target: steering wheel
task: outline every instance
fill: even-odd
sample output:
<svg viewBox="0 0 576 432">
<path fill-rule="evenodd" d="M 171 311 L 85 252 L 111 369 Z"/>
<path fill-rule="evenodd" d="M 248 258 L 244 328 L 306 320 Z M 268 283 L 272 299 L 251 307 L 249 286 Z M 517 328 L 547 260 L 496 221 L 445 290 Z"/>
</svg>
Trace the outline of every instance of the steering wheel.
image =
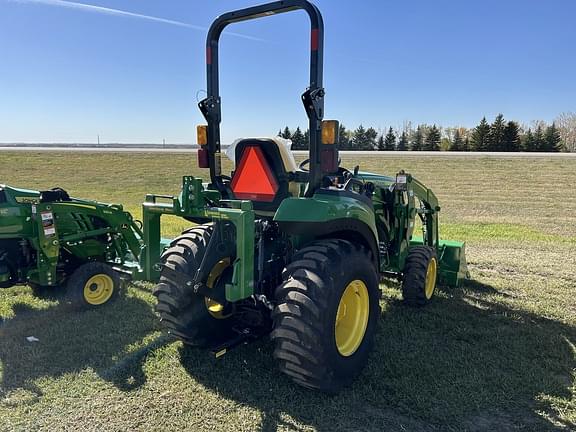
<svg viewBox="0 0 576 432">
<path fill-rule="evenodd" d="M 308 172 L 309 170 L 309 169 L 305 167 L 310 164 L 310 159 L 308 158 L 304 160 L 299 164 L 298 168 L 303 171 Z M 339 166 L 339 171 L 342 170 L 342 172 L 349 172 L 348 170 L 344 168 Z M 338 165 L 340 165 L 341 161 L 340 157 L 338 160 Z"/>
</svg>

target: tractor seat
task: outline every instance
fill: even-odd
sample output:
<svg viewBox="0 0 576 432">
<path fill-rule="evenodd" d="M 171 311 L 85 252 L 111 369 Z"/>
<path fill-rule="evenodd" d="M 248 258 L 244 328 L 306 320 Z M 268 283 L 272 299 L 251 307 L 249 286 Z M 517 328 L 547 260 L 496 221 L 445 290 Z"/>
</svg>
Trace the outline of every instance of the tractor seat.
<svg viewBox="0 0 576 432">
<path fill-rule="evenodd" d="M 234 142 L 234 150 L 235 170 L 232 174 L 231 183 L 231 189 L 235 199 L 251 200 L 255 210 L 266 211 L 275 211 L 283 200 L 293 195 L 290 191 L 290 174 L 297 171 L 296 163 L 290 150 L 285 146 L 281 140 L 274 138 L 247 138 Z"/>
<path fill-rule="evenodd" d="M 43 203 L 58 202 L 67 201 L 71 201 L 69 194 L 63 189 L 59 187 L 56 187 L 49 190 L 43 191 L 40 192 L 40 202 Z"/>
</svg>

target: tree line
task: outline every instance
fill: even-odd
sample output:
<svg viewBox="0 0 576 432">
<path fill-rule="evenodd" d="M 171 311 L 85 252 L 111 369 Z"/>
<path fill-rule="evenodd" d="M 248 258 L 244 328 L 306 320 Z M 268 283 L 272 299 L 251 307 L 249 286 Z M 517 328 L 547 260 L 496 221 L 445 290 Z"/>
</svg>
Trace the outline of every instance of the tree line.
<svg viewBox="0 0 576 432">
<path fill-rule="evenodd" d="M 490 124 L 484 116 L 476 127 L 470 129 L 462 127 L 445 127 L 422 124 L 414 128 L 409 122 L 400 130 L 390 127 L 383 132 L 379 132 L 374 128 L 361 125 L 350 131 L 341 123 L 339 133 L 339 146 L 340 150 L 411 151 L 449 151 L 534 152 L 547 152 L 576 151 L 576 114 L 569 113 L 561 115 L 561 127 L 557 126 L 555 121 L 551 125 L 541 121 L 534 122 L 532 127 L 521 126 L 516 121 L 506 121 L 501 113 Z M 307 150 L 309 146 L 309 131 L 298 128 L 292 130 L 287 126 L 278 132 L 278 136 L 292 140 L 292 150 Z"/>
</svg>

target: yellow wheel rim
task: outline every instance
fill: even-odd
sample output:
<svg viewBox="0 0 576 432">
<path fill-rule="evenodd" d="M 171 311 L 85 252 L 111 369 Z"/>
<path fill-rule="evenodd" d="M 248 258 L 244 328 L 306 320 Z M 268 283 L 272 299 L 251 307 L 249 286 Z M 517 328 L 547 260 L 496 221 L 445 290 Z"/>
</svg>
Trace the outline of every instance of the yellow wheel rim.
<svg viewBox="0 0 576 432">
<path fill-rule="evenodd" d="M 215 287 L 214 286 L 217 280 L 222 274 L 226 268 L 230 267 L 230 258 L 225 258 L 217 263 L 212 269 L 207 279 L 206 286 L 211 289 Z M 228 317 L 232 314 L 225 314 L 223 305 L 208 297 L 205 297 L 205 304 L 208 311 L 213 317 L 219 319 L 223 319 Z"/>
<path fill-rule="evenodd" d="M 89 279 L 85 284 L 83 291 L 85 301 L 91 305 L 100 305 L 108 301 L 112 296 L 114 289 L 114 282 L 112 278 L 105 274 L 96 274 Z"/>
<path fill-rule="evenodd" d="M 336 316 L 335 325 L 335 337 L 337 349 L 342 356 L 349 356 L 355 353 L 362 342 L 367 327 L 369 315 L 369 301 L 368 290 L 365 283 L 360 280 L 354 280 L 348 284 L 341 297 Z"/>
<path fill-rule="evenodd" d="M 434 256 L 430 261 L 428 265 L 425 282 L 425 293 L 426 299 L 430 300 L 433 296 L 436 284 L 437 274 L 437 261 Z"/>
</svg>

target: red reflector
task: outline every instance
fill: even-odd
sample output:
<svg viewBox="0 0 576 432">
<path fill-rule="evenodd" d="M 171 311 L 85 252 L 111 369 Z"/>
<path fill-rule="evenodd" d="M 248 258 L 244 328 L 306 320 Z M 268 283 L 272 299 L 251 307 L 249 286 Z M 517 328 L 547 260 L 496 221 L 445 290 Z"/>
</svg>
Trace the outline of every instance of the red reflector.
<svg viewBox="0 0 576 432">
<path fill-rule="evenodd" d="M 212 61 L 211 48 L 209 45 L 206 50 L 206 63 L 209 65 L 211 65 Z"/>
<path fill-rule="evenodd" d="M 335 146 L 323 146 L 326 147 L 332 147 L 328 149 L 322 149 L 321 154 L 321 171 L 324 173 L 335 173 L 338 169 L 338 154 Z"/>
<path fill-rule="evenodd" d="M 232 180 L 231 187 L 236 198 L 250 200 L 271 202 L 274 200 L 278 187 L 277 181 L 266 160 L 262 151 L 259 147 L 247 147 L 244 151 L 239 165 Z"/>
<path fill-rule="evenodd" d="M 311 32 L 311 49 L 312 51 L 316 51 L 318 48 L 318 29 L 312 29 Z"/>
<path fill-rule="evenodd" d="M 198 149 L 197 155 L 198 159 L 198 167 L 201 168 L 209 168 L 208 156 L 208 152 L 206 148 L 200 147 L 202 148 Z"/>
</svg>

